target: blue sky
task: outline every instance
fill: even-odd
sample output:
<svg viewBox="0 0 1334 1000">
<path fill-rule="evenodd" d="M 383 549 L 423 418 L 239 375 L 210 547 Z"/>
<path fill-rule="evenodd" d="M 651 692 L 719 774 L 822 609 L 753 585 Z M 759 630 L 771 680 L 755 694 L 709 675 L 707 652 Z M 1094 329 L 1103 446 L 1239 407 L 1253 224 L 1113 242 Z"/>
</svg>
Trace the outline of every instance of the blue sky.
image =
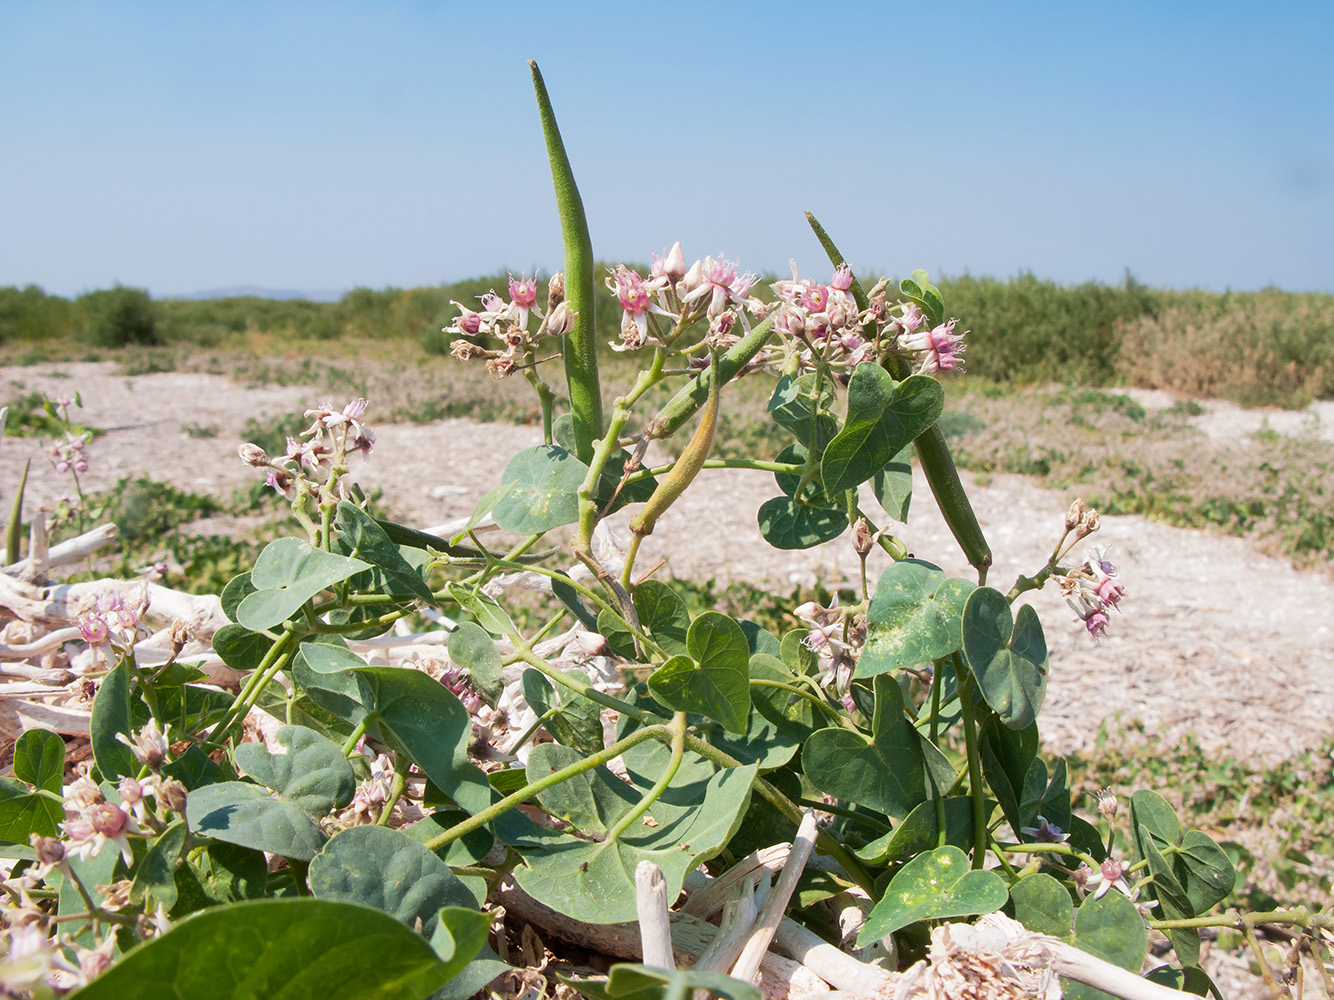
<svg viewBox="0 0 1334 1000">
<path fill-rule="evenodd" d="M 0 0 L 0 284 L 34 284 L 67 295 L 121 281 L 163 296 L 241 284 L 316 290 L 429 284 L 507 269 L 559 268 L 559 233 L 526 60 L 540 63 L 580 183 L 598 256 L 641 261 L 679 237 L 689 257 L 723 251 L 754 271 L 827 270 L 801 213 L 813 210 L 859 270 L 1011 276 L 1025 269 L 1060 282 L 1119 281 L 1127 269 L 1150 286 L 1252 289 L 1334 290 L 1334 3 L 1135 3 L 1111 4 L 471 3 L 298 4 L 54 3 Z"/>
</svg>

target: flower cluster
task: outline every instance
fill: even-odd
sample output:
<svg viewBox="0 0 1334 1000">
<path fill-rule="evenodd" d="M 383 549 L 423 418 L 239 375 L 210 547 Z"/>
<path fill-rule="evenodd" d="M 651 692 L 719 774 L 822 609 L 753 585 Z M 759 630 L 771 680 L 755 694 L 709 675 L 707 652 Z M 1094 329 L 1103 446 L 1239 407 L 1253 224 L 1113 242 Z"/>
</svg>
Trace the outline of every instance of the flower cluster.
<svg viewBox="0 0 1334 1000">
<path fill-rule="evenodd" d="M 64 474 L 72 473 L 76 476 L 86 473 L 89 467 L 85 451 L 92 434 L 87 432 L 76 435 L 66 430 L 62 439 L 54 442 L 49 449 L 48 455 L 57 473 Z"/>
<path fill-rule="evenodd" d="M 305 417 L 313 421 L 298 437 L 287 437 L 285 455 L 271 458 L 258 444 L 243 443 L 238 450 L 244 464 L 266 470 L 266 485 L 290 500 L 294 498 L 294 491 L 304 484 L 308 489 L 330 484 L 331 477 L 340 479 L 350 455 L 359 451 L 364 458 L 368 456 L 376 440 L 375 432 L 362 421 L 369 404 L 365 398 L 356 398 L 339 410 L 328 402 L 315 409 L 305 411 Z"/>
<path fill-rule="evenodd" d="M 900 315 L 889 324 L 898 331 L 897 344 L 900 350 L 909 354 L 915 358 L 914 373 L 934 375 L 938 372 L 962 370 L 963 333 L 954 334 L 957 318 L 929 329 L 925 324 L 925 316 L 915 304 L 908 303 L 902 306 Z"/>
<path fill-rule="evenodd" d="M 94 609 L 83 613 L 77 619 L 81 637 L 88 645 L 109 655 L 112 650 L 127 654 L 139 639 L 141 621 L 148 607 L 149 600 L 146 587 L 142 589 L 128 601 L 124 593 L 107 593 L 99 597 Z"/>
<path fill-rule="evenodd" d="M 1057 579 L 1061 592 L 1069 605 L 1095 639 L 1107 633 L 1110 625 L 1108 610 L 1118 610 L 1125 588 L 1114 579 L 1118 570 L 1107 558 L 1107 546 L 1090 546 L 1086 561 L 1078 568 Z"/>
<path fill-rule="evenodd" d="M 877 307 L 860 312 L 850 291 L 853 278 L 851 269 L 845 265 L 836 268 L 828 285 L 816 283 L 809 279 L 799 279 L 794 261 L 792 279 L 777 282 L 771 286 L 780 303 L 775 328 L 794 345 L 802 367 L 809 367 L 817 355 L 828 364 L 852 367 L 861 362 L 875 358 L 877 335 L 875 323 L 878 313 Z"/>
<path fill-rule="evenodd" d="M 486 349 L 467 339 L 454 340 L 451 345 L 451 355 L 460 360 L 486 359 L 489 373 L 500 380 L 523 367 L 534 364 L 537 343 L 543 337 L 561 337 L 572 328 L 576 315 L 564 298 L 564 276 L 558 273 L 548 283 L 547 314 L 537 305 L 537 279 L 509 277 L 508 289 L 510 298 L 508 302 L 492 290 L 480 297 L 481 310 L 473 310 L 456 301 L 450 302 L 460 310 L 458 317 L 442 331 L 472 338 L 487 335 L 497 338 L 504 346 L 503 350 Z M 540 321 L 536 331 L 529 330 L 531 316 Z"/>
<path fill-rule="evenodd" d="M 827 607 L 812 601 L 798 606 L 793 613 L 809 630 L 802 642 L 807 648 L 816 653 L 823 668 L 820 684 L 845 695 L 856 663 L 867 634 L 866 624 L 860 617 L 850 613 L 850 609 L 839 607 L 836 595 Z"/>
</svg>

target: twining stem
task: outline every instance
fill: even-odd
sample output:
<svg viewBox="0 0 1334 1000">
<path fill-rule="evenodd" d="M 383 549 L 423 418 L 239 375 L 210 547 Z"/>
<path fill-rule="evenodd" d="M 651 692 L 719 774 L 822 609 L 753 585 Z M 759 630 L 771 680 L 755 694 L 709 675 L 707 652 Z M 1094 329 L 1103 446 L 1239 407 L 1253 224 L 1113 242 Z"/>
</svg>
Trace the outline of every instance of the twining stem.
<svg viewBox="0 0 1334 1000">
<path fill-rule="evenodd" d="M 360 722 L 359 722 L 342 746 L 343 756 L 348 757 L 352 756 L 356 749 L 357 744 L 368 729 L 373 720 L 369 715 Z"/>
<path fill-rule="evenodd" d="M 651 439 L 662 439 L 671 436 L 706 403 L 715 377 L 722 383 L 730 382 L 764 347 L 773 335 L 773 322 L 777 315 L 777 311 L 759 323 L 735 345 L 718 357 L 716 376 L 711 370 L 702 372 L 678 391 L 650 422 L 646 432 Z"/>
<path fill-rule="evenodd" d="M 749 685 L 753 687 L 767 687 L 782 690 L 802 698 L 808 701 L 823 711 L 839 724 L 853 731 L 859 731 L 855 725 L 847 718 L 845 714 L 836 710 L 824 700 L 804 689 L 784 682 L 767 679 L 749 678 Z"/>
<path fill-rule="evenodd" d="M 395 772 L 391 788 L 376 823 L 379 826 L 387 826 L 392 814 L 395 805 L 406 789 L 407 777 L 406 772 L 400 770 Z"/>
<path fill-rule="evenodd" d="M 603 420 L 596 337 L 593 251 L 583 204 L 559 130 L 545 84 L 535 60 L 529 63 L 549 159 L 564 245 L 565 297 L 575 315 L 573 327 L 563 338 L 564 363 L 573 420 L 576 456 L 585 464 L 592 462 L 595 441 L 602 436 Z"/>
<path fill-rule="evenodd" d="M 1014 845 L 998 844 L 994 845 L 999 852 L 1007 854 L 1051 854 L 1075 858 L 1095 869 L 1099 867 L 1099 862 L 1089 855 L 1081 852 L 1066 843 L 1027 843 Z"/>
<path fill-rule="evenodd" d="M 212 730 L 212 738 L 216 740 L 230 729 L 238 715 L 248 711 L 248 707 L 243 707 L 250 696 L 265 683 L 264 676 L 274 663 L 286 657 L 286 648 L 295 636 L 292 630 L 284 630 L 267 652 L 261 662 L 251 673 L 242 689 L 225 712 L 223 718 Z"/>
<path fill-rule="evenodd" d="M 954 664 L 958 680 L 958 689 L 963 715 L 968 762 L 969 790 L 973 808 L 973 849 L 972 868 L 981 869 L 985 861 L 987 842 L 985 787 L 983 783 L 978 729 L 975 708 L 973 701 L 973 677 L 955 656 Z"/>
<path fill-rule="evenodd" d="M 657 717 L 628 703 L 597 690 L 580 671 L 572 671 L 573 676 L 552 667 L 531 649 L 526 640 L 516 633 L 511 633 L 511 639 L 515 641 L 517 653 L 521 659 L 537 669 L 551 680 L 598 704 L 629 716 L 642 723 L 652 723 Z"/>
<path fill-rule="evenodd" d="M 668 765 L 659 779 L 634 807 L 619 819 L 608 832 L 607 839 L 615 841 L 653 805 L 670 785 L 678 772 L 683 759 L 686 727 L 686 716 L 684 712 L 676 712 L 667 727 L 671 734 L 671 754 Z"/>
<path fill-rule="evenodd" d="M 701 467 L 705 469 L 744 469 L 794 475 L 800 475 L 804 468 L 804 464 L 787 463 L 745 458 L 732 459 L 707 459 Z M 626 482 L 632 483 L 667 473 L 673 468 L 675 463 L 642 469 L 627 477 Z"/>
<path fill-rule="evenodd" d="M 554 786 L 610 761 L 636 745 L 650 739 L 670 738 L 670 725 L 662 724 L 639 729 L 601 751 L 554 772 L 522 788 L 425 842 L 426 848 L 434 852 L 471 832 L 484 826 L 530 798 Z"/>
</svg>

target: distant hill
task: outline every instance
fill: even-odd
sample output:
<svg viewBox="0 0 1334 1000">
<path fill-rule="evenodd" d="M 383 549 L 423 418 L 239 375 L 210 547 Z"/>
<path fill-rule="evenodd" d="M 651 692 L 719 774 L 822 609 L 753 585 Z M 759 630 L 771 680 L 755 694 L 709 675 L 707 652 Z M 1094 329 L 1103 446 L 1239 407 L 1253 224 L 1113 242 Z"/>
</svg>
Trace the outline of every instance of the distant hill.
<svg viewBox="0 0 1334 1000">
<path fill-rule="evenodd" d="M 277 300 L 305 300 L 319 302 L 338 302 L 345 292 L 338 290 L 310 290 L 272 289 L 257 286 L 243 285 L 201 291 L 174 297 L 187 300 L 206 300 L 228 298 L 250 297 Z"/>
</svg>

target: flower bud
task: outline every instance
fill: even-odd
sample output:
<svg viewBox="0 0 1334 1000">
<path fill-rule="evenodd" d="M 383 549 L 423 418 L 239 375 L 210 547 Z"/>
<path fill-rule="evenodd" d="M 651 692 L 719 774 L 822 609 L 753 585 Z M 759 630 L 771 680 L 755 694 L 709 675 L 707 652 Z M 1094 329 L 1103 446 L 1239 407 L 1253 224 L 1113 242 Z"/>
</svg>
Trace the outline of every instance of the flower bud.
<svg viewBox="0 0 1334 1000">
<path fill-rule="evenodd" d="M 556 272 L 548 281 L 548 312 L 550 313 L 565 301 L 565 280 L 563 272 Z"/>
<path fill-rule="evenodd" d="M 181 782 L 173 778 L 165 777 L 158 780 L 156 797 L 158 802 L 164 807 L 174 813 L 183 814 L 185 810 L 187 791 L 185 787 Z"/>
<path fill-rule="evenodd" d="M 182 648 L 194 638 L 192 630 L 188 622 L 183 619 L 176 619 L 172 624 L 170 630 L 170 640 L 174 653 L 179 654 Z"/>
<path fill-rule="evenodd" d="M 859 517 L 854 527 L 853 546 L 858 555 L 863 557 L 871 551 L 874 546 L 874 537 L 870 529 L 869 524 L 865 517 Z"/>
<path fill-rule="evenodd" d="M 42 836 L 34 834 L 29 838 L 39 863 L 46 865 L 58 865 L 65 861 L 66 855 L 66 850 L 63 842 L 56 838 Z"/>
<path fill-rule="evenodd" d="M 566 301 L 561 301 L 549 313 L 547 332 L 549 336 L 561 337 L 568 333 L 574 326 L 577 314 Z"/>
<path fill-rule="evenodd" d="M 1098 802 L 1097 808 L 1099 813 L 1105 818 L 1109 820 L 1115 816 L 1118 810 L 1118 801 L 1116 796 L 1110 788 L 1104 788 L 1096 793 Z"/>
<path fill-rule="evenodd" d="M 270 464 L 269 458 L 263 448 L 255 444 L 249 442 L 241 444 L 238 450 L 241 460 L 247 465 L 253 467 L 265 467 Z"/>
<path fill-rule="evenodd" d="M 1078 530 L 1081 537 L 1090 534 L 1099 530 L 1100 524 L 1100 517 L 1099 512 L 1091 508 L 1086 511 L 1081 520 L 1080 525 Z"/>
<path fill-rule="evenodd" d="M 1065 528 L 1067 532 L 1076 530 L 1079 526 L 1085 514 L 1087 509 L 1082 499 L 1076 498 L 1070 506 L 1065 517 Z"/>
</svg>

